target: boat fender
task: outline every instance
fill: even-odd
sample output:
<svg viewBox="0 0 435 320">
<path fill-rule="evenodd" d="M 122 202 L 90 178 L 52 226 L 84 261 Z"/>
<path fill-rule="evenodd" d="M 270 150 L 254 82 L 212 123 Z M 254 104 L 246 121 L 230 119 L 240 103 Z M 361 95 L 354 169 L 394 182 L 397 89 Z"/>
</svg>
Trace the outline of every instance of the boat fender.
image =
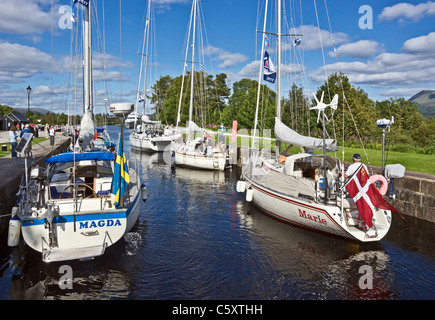
<svg viewBox="0 0 435 320">
<path fill-rule="evenodd" d="M 141 197 L 144 202 L 146 202 L 147 198 L 147 188 L 145 184 L 143 183 L 142 182 L 141 189 Z"/>
<path fill-rule="evenodd" d="M 243 192 L 241 193 L 245 192 L 246 188 L 246 183 L 245 181 L 241 181 L 240 186 L 240 192 Z"/>
<path fill-rule="evenodd" d="M 12 216 L 9 223 L 8 236 L 8 246 L 10 247 L 14 247 L 18 246 L 20 238 L 20 234 L 21 224 L 19 217 L 17 215 L 18 207 L 13 207 L 11 215 Z"/>
<path fill-rule="evenodd" d="M 378 181 L 380 181 L 382 184 L 379 190 L 379 191 L 381 195 L 385 195 L 387 191 L 388 185 L 387 181 L 385 177 L 381 175 L 373 175 L 369 177 L 372 183 L 374 183 Z"/>
<path fill-rule="evenodd" d="M 253 189 L 247 189 L 246 192 L 246 200 L 247 202 L 251 202 L 253 199 Z"/>
</svg>

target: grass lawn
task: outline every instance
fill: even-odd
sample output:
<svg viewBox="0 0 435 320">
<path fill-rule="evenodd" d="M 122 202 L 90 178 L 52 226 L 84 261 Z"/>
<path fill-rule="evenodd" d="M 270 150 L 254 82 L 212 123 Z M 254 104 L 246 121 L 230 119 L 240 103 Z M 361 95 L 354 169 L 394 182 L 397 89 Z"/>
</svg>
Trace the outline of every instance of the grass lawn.
<svg viewBox="0 0 435 320">
<path fill-rule="evenodd" d="M 405 153 L 393 151 L 389 151 L 385 150 L 385 161 L 386 165 L 391 164 L 400 164 L 404 166 L 407 171 L 412 171 L 435 174 L 435 155 L 420 154 L 414 153 Z M 363 163 L 371 165 L 378 166 L 382 166 L 382 150 L 378 150 L 366 149 L 367 157 L 363 149 L 355 148 L 345 148 L 345 161 L 352 162 L 352 155 L 355 153 L 359 153 Z M 340 159 L 342 155 L 342 149 L 341 147 L 337 153 L 337 154 Z"/>
<path fill-rule="evenodd" d="M 414 153 L 407 153 L 385 150 L 385 164 L 400 164 L 404 166 L 407 171 L 412 171 L 433 174 L 435 174 L 435 155 L 420 154 Z M 352 162 L 352 158 L 353 154 L 358 153 L 361 155 L 361 161 L 368 165 L 378 166 L 382 167 L 382 150 L 378 150 L 366 149 L 366 153 L 362 148 L 345 148 L 345 154 L 344 158 L 346 162 Z M 335 156 L 340 159 L 342 158 L 342 147 L 341 146 L 335 155 L 333 152 L 327 152 L 328 155 Z M 300 147 L 292 147 L 289 151 L 289 153 L 300 153 Z M 271 150 L 275 150 L 275 141 L 271 141 Z M 237 142 L 241 146 L 241 139 L 239 136 Z M 322 150 L 315 150 L 316 153 L 322 153 Z M 246 139 L 242 145 L 247 145 Z M 229 141 L 228 136 L 227 138 L 227 144 Z M 284 144 L 283 149 L 287 146 Z M 248 143 L 250 146 L 250 139 Z"/>
<path fill-rule="evenodd" d="M 10 154 L 10 143 L 8 142 L 0 145 L 6 145 L 8 151 L 4 152 L 0 150 L 0 157 L 3 157 Z M 39 138 L 33 138 L 32 141 L 32 145 L 39 143 L 43 141 L 48 140 L 47 138 L 37 137 Z"/>
</svg>

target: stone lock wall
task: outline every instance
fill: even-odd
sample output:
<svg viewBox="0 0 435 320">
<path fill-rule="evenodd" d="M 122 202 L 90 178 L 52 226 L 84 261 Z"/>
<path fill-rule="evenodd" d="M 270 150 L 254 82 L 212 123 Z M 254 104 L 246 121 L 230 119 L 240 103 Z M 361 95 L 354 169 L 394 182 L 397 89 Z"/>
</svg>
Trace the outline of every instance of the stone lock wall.
<svg viewBox="0 0 435 320">
<path fill-rule="evenodd" d="M 398 179 L 394 179 L 394 188 L 396 192 L 396 199 L 388 199 L 388 202 L 403 214 L 412 216 L 429 221 L 435 222 L 435 179 L 416 176 L 409 176 L 405 175 L 405 177 Z"/>
</svg>

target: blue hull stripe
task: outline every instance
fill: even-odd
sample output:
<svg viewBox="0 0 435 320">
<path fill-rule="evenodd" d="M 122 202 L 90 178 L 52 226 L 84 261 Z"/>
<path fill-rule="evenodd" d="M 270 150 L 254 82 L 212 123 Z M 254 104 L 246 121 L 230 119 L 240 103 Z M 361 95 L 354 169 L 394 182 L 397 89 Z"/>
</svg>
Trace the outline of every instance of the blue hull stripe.
<svg viewBox="0 0 435 320">
<path fill-rule="evenodd" d="M 81 222 L 93 220 L 112 219 L 124 219 L 128 217 L 132 210 L 136 205 L 137 201 L 139 200 L 139 196 L 140 192 L 138 192 L 136 197 L 127 211 L 121 212 L 112 212 L 93 214 L 75 214 L 75 222 Z M 23 219 L 21 222 L 23 227 L 31 226 L 40 225 L 44 224 L 45 219 Z M 53 219 L 53 223 L 63 223 L 74 222 L 74 215 L 67 215 L 65 216 L 58 216 Z"/>
</svg>

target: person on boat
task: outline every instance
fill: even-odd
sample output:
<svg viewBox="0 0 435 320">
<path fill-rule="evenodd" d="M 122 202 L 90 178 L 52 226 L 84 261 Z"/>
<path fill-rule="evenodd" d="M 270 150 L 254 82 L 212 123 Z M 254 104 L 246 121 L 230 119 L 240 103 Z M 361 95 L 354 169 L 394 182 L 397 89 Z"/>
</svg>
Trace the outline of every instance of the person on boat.
<svg viewBox="0 0 435 320">
<path fill-rule="evenodd" d="M 17 146 L 17 137 L 18 139 L 17 128 L 13 125 L 12 125 L 9 132 L 9 137 L 11 148 L 11 157 L 17 157 L 17 154 L 15 150 Z"/>
<path fill-rule="evenodd" d="M 79 133 L 77 129 L 75 128 L 73 128 L 73 146 L 75 146 L 79 136 Z"/>
<path fill-rule="evenodd" d="M 345 173 L 345 178 L 348 178 L 354 174 L 359 168 L 362 165 L 366 171 L 367 173 L 368 171 L 368 170 L 365 164 L 361 164 L 361 156 L 357 153 L 353 155 L 353 164 L 350 165 Z"/>
</svg>

